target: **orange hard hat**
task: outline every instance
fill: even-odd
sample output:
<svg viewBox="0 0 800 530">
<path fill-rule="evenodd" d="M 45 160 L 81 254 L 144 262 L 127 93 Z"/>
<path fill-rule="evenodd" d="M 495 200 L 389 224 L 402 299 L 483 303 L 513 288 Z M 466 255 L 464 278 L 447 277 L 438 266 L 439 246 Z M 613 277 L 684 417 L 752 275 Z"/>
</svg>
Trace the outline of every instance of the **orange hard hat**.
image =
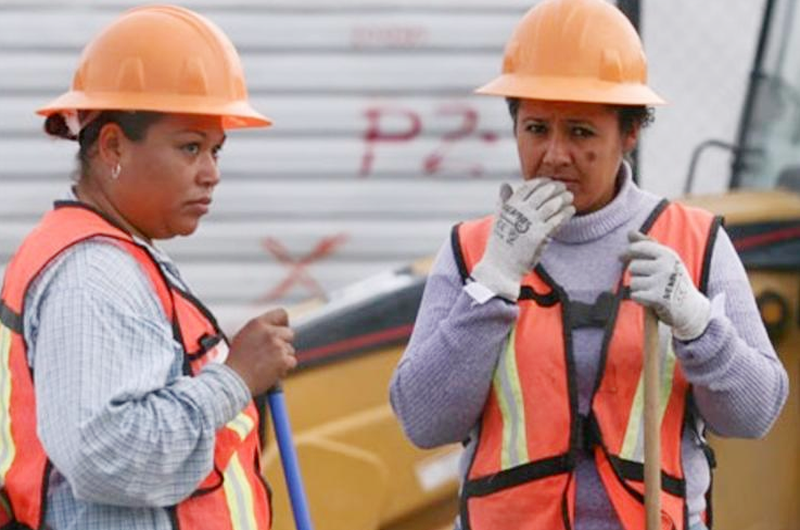
<svg viewBox="0 0 800 530">
<path fill-rule="evenodd" d="M 107 27 L 84 48 L 70 90 L 36 112 L 45 116 L 60 112 L 68 114 L 81 110 L 122 110 L 196 114 L 221 116 L 224 129 L 271 125 L 271 120 L 256 111 L 249 103 L 241 61 L 232 43 L 218 27 L 206 18 L 185 8 L 163 5 L 149 5 L 127 11 Z"/>
<path fill-rule="evenodd" d="M 640 39 L 633 26 L 621 11 L 605 0 L 545 0 L 530 10 L 519 22 L 505 48 L 502 75 L 478 89 L 476 93 L 527 99 L 600 103 L 619 105 L 648 105 L 665 104 L 664 100 L 647 86 L 647 64 Z"/>
</svg>

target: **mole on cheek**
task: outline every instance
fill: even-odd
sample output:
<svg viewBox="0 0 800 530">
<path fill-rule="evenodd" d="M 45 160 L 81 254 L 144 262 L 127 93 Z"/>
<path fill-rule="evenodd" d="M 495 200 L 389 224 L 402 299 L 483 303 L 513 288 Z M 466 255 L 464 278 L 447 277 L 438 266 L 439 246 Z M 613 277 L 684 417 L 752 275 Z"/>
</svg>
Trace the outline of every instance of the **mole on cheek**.
<svg viewBox="0 0 800 530">
<path fill-rule="evenodd" d="M 586 161 L 590 163 L 594 162 L 597 158 L 597 154 L 595 152 L 591 151 L 587 153 L 586 154 Z"/>
</svg>

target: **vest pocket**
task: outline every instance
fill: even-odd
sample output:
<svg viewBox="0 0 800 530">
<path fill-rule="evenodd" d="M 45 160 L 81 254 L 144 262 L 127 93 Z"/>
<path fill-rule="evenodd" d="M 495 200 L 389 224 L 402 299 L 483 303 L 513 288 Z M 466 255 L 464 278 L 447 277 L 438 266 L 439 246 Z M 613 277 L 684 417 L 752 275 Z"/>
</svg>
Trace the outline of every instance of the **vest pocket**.
<svg viewBox="0 0 800 530">
<path fill-rule="evenodd" d="M 488 530 L 511 529 L 518 530 L 565 529 L 569 528 L 564 518 L 562 506 L 570 475 L 564 474 L 544 478 L 505 489 L 483 496 L 475 496 L 462 499 L 462 530 Z"/>
<path fill-rule="evenodd" d="M 567 491 L 569 487 L 572 465 L 567 455 L 536 461 L 490 475 L 466 481 L 463 486 L 461 500 L 461 530 L 490 530 L 501 529 L 530 530 L 570 528 L 565 509 Z"/>
</svg>

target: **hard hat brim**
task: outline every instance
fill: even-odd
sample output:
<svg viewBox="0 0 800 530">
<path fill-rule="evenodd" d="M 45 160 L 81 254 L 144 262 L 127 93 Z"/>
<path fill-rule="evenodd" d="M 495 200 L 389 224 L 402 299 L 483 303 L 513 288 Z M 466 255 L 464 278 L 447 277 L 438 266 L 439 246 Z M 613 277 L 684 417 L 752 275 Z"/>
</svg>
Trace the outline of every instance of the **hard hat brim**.
<svg viewBox="0 0 800 530">
<path fill-rule="evenodd" d="M 45 116 L 64 111 L 89 110 L 116 110 L 161 112 L 171 114 L 189 114 L 219 116 L 223 119 L 223 129 L 266 127 L 272 125 L 272 120 L 258 112 L 246 101 L 214 101 L 205 96 L 193 96 L 162 94 L 158 95 L 141 93 L 87 93 L 79 91 L 69 91 L 37 110 L 37 114 Z"/>
<path fill-rule="evenodd" d="M 592 78 L 574 77 L 525 76 L 517 74 L 503 74 L 474 91 L 479 94 L 509 97 L 512 98 L 593 103 L 616 105 L 663 105 L 667 102 L 646 85 L 635 83 L 613 83 Z"/>
</svg>

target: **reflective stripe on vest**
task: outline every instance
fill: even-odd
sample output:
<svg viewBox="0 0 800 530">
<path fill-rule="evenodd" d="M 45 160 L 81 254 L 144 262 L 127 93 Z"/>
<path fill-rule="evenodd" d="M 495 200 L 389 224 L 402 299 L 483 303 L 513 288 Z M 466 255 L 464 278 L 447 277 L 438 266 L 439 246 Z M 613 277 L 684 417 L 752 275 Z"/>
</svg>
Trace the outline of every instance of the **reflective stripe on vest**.
<svg viewBox="0 0 800 530">
<path fill-rule="evenodd" d="M 11 432 L 10 400 L 11 392 L 11 365 L 10 361 L 12 336 L 11 330 L 0 322 L 0 405 L 2 412 L 0 416 L 0 486 L 5 485 L 5 478 L 15 457 L 16 447 Z"/>
<path fill-rule="evenodd" d="M 477 443 L 461 493 L 461 530 L 484 530 L 498 528 L 533 530 L 571 529 L 574 525 L 574 464 L 586 432 L 597 442 L 592 448 L 599 473 L 624 530 L 642 530 L 644 525 L 643 492 L 643 389 L 642 374 L 643 312 L 640 306 L 627 298 L 629 275 L 626 271 L 614 294 L 612 312 L 606 328 L 589 421 L 585 425 L 578 415 L 576 373 L 571 341 L 572 316 L 568 294 L 540 266 L 522 280 L 518 319 L 500 356 L 481 420 Z M 687 396 L 690 389 L 676 361 L 669 326 L 659 326 L 661 351 L 662 501 L 663 530 L 686 530 L 685 484 L 680 452 Z M 713 243 L 719 221 L 707 212 L 664 202 L 655 209 L 641 230 L 678 252 L 695 284 L 704 290 Z M 482 256 L 493 223 L 491 216 L 459 225 L 453 230 L 454 253 L 464 282 Z"/>
<path fill-rule="evenodd" d="M 149 252 L 96 211 L 78 203 L 57 203 L 57 208 L 47 214 L 20 247 L 7 268 L 0 300 L 0 407 L 0 480 L 15 520 L 29 528 L 39 528 L 44 516 L 49 468 L 47 457 L 36 435 L 35 404 L 31 371 L 28 366 L 22 326 L 22 307 L 28 287 L 44 267 L 70 246 L 94 237 L 103 237 L 129 252 L 147 274 L 185 354 L 184 373 L 194 376 L 209 361 L 222 362 L 227 352 L 227 345 L 213 315 L 191 295 L 170 284 Z M 173 522 L 182 530 L 191 530 L 212 527 L 223 530 L 266 530 L 270 528 L 271 515 L 266 484 L 260 476 L 259 459 L 258 413 L 253 402 L 217 433 L 213 470 L 195 493 L 172 509 Z M 0 506 L 0 525 L 3 510 Z"/>
</svg>

